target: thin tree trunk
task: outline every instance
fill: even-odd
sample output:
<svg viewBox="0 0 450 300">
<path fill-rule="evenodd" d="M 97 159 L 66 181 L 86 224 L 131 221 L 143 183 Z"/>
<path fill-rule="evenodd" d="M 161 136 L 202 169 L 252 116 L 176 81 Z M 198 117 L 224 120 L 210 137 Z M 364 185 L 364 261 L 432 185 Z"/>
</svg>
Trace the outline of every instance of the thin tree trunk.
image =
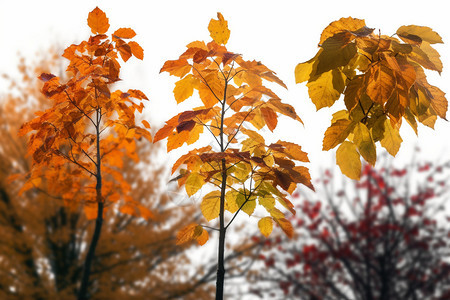
<svg viewBox="0 0 450 300">
<path fill-rule="evenodd" d="M 226 177 L 227 179 L 225 159 L 222 159 L 222 184 L 221 189 L 220 208 L 220 212 L 219 216 L 220 220 L 219 235 L 218 261 L 217 271 L 216 290 L 216 300 L 223 300 L 224 287 L 225 269 L 224 263 L 225 241 L 226 231 L 224 217 L 225 192 L 226 188 Z"/>
<path fill-rule="evenodd" d="M 98 212 L 96 220 L 94 232 L 88 252 L 85 261 L 83 275 L 81 283 L 80 292 L 79 290 L 78 300 L 84 300 L 88 299 L 87 292 L 89 285 L 89 280 L 91 267 L 95 254 L 95 250 L 100 236 L 103 220 L 103 202 L 99 201 L 98 204 Z"/>
<path fill-rule="evenodd" d="M 84 300 L 88 299 L 88 293 L 89 281 L 91 266 L 95 256 L 95 250 L 100 237 L 102 227 L 103 223 L 103 214 L 104 204 L 102 196 L 102 185 L 101 164 L 100 141 L 100 126 L 101 112 L 97 110 L 97 116 L 96 135 L 97 141 L 96 166 L 97 170 L 96 175 L 96 193 L 97 211 L 97 215 L 94 232 L 91 241 L 87 255 L 85 261 L 81 285 L 78 296 L 78 300 Z"/>
<path fill-rule="evenodd" d="M 221 162 L 222 162 L 222 175 L 221 194 L 220 198 L 219 225 L 219 234 L 218 257 L 217 273 L 216 286 L 216 300 L 223 300 L 224 289 L 225 269 L 224 262 L 225 242 L 225 238 L 226 232 L 224 210 L 225 202 L 226 184 L 227 176 L 226 161 L 224 157 Z M 220 130 L 220 141 L 221 153 L 225 152 L 226 148 L 224 138 L 224 134 L 223 130 L 224 126 L 224 121 L 225 107 L 227 96 L 227 81 L 225 81 L 224 96 L 222 104 L 222 108 Z"/>
</svg>

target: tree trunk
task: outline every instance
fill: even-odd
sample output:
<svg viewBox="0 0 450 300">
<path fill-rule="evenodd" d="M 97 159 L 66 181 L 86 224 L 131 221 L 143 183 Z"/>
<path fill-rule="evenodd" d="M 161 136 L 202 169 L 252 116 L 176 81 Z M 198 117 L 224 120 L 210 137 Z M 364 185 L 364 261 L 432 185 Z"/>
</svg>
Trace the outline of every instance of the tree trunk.
<svg viewBox="0 0 450 300">
<path fill-rule="evenodd" d="M 225 195 L 226 187 L 226 180 L 227 176 L 226 171 L 226 166 L 225 159 L 222 159 L 222 184 L 221 189 L 220 208 L 220 212 L 219 216 L 220 220 L 219 235 L 218 260 L 217 270 L 216 291 L 216 300 L 223 300 L 224 287 L 225 269 L 224 263 L 225 241 L 226 230 L 225 226 L 224 213 Z"/>
</svg>

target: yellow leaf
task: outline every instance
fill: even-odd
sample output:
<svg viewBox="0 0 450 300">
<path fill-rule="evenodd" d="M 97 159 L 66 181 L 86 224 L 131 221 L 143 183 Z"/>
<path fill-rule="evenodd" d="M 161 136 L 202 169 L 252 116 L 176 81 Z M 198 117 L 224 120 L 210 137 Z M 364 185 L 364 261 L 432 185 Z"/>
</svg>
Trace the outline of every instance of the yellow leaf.
<svg viewBox="0 0 450 300">
<path fill-rule="evenodd" d="M 266 123 L 261 113 L 261 110 L 254 110 L 252 114 L 251 113 L 252 118 L 248 121 L 258 130 L 262 129 Z"/>
<path fill-rule="evenodd" d="M 244 134 L 251 138 L 255 145 L 260 144 L 264 144 L 265 142 L 264 138 L 258 133 L 256 131 L 244 128 L 241 128 L 240 131 Z"/>
<path fill-rule="evenodd" d="M 342 18 L 329 24 L 323 31 L 320 39 L 319 44 L 322 44 L 325 40 L 334 35 L 337 33 L 342 32 L 347 30 L 352 31 L 357 31 L 357 30 L 362 28 L 366 25 L 364 20 L 349 17 L 347 18 Z"/>
<path fill-rule="evenodd" d="M 87 21 L 88 22 L 88 26 L 90 27 L 93 34 L 102 34 L 106 33 L 109 28 L 108 18 L 107 18 L 105 13 L 100 9 L 97 6 L 94 10 L 89 13 Z"/>
<path fill-rule="evenodd" d="M 230 36 L 230 31 L 228 28 L 228 22 L 225 20 L 220 12 L 217 13 L 218 20 L 211 19 L 208 28 L 210 35 L 216 43 L 221 44 L 226 44 Z"/>
<path fill-rule="evenodd" d="M 259 204 L 263 206 L 268 211 L 269 211 L 275 207 L 275 200 L 272 195 L 268 194 L 270 195 L 266 195 L 263 197 L 259 197 L 258 200 Z"/>
<path fill-rule="evenodd" d="M 315 62 L 313 59 L 306 62 L 298 64 L 295 69 L 295 79 L 296 83 L 301 83 L 309 80 L 311 72 L 312 72 L 314 63 Z"/>
<path fill-rule="evenodd" d="M 346 119 L 340 119 L 336 121 L 326 130 L 323 141 L 323 151 L 327 151 L 335 147 L 339 144 L 342 143 L 353 130 L 355 125 L 355 123 L 350 120 Z"/>
<path fill-rule="evenodd" d="M 193 74 L 189 74 L 182 79 L 181 79 L 175 83 L 175 87 L 173 91 L 175 99 L 177 103 L 178 104 L 182 102 L 188 98 L 192 96 L 194 89 L 197 85 L 197 79 L 193 77 Z"/>
<path fill-rule="evenodd" d="M 203 215 L 206 219 L 208 221 L 212 220 L 218 217 L 220 212 L 220 198 L 221 192 L 219 191 L 212 191 L 203 197 L 200 207 Z"/>
<path fill-rule="evenodd" d="M 432 44 L 437 43 L 443 43 L 442 39 L 439 35 L 438 33 L 434 32 L 431 28 L 424 26 L 409 25 L 407 26 L 402 26 L 398 29 L 396 33 L 400 38 L 405 37 L 407 38 L 411 36 L 411 35 L 419 37 L 422 41 L 424 41 L 428 42 Z"/>
<path fill-rule="evenodd" d="M 431 85 L 427 88 L 431 95 L 430 100 L 430 102 L 431 106 L 438 116 L 444 119 L 446 118 L 446 114 L 448 107 L 448 102 L 443 91 L 436 87 Z"/>
<path fill-rule="evenodd" d="M 394 157 L 397 153 L 399 149 L 402 142 L 402 139 L 397 128 L 392 127 L 390 120 L 386 119 L 384 123 L 384 129 L 385 129 L 383 138 L 380 142 L 383 147 Z"/>
<path fill-rule="evenodd" d="M 236 198 L 236 205 L 237 203 L 238 207 L 242 207 L 241 210 L 248 214 L 250 216 L 252 215 L 255 209 L 256 205 L 256 199 L 253 197 L 252 197 L 247 201 L 245 203 L 246 198 L 242 194 L 238 194 Z"/>
<path fill-rule="evenodd" d="M 225 196 L 225 210 L 226 210 L 232 213 L 235 213 L 239 208 L 236 202 L 237 194 L 238 194 L 235 190 L 231 190 L 227 192 Z"/>
<path fill-rule="evenodd" d="M 274 159 L 273 155 L 268 155 L 263 157 L 263 161 L 265 162 L 267 166 L 272 167 L 274 164 Z"/>
<path fill-rule="evenodd" d="M 258 226 L 260 231 L 264 236 L 268 237 L 271 233 L 273 229 L 273 221 L 271 217 L 265 217 L 261 219 L 260 219 L 258 223 Z"/>
<path fill-rule="evenodd" d="M 196 124 L 192 130 L 190 131 L 189 136 L 189 137 L 186 142 L 188 146 L 196 142 L 199 138 L 201 133 L 203 133 L 204 128 L 203 125 Z"/>
<path fill-rule="evenodd" d="M 318 77 L 314 80 L 307 83 L 308 91 L 309 96 L 315 105 L 317 110 L 318 110 L 324 107 L 329 107 L 333 105 L 336 100 L 338 100 L 345 87 L 342 72 L 335 70 L 330 70 L 330 71 L 323 73 Z"/>
<path fill-rule="evenodd" d="M 442 62 L 440 59 L 440 54 L 433 48 L 432 48 L 428 42 L 423 42 L 420 47 L 421 50 L 426 54 L 428 58 L 434 65 L 439 73 L 442 72 L 442 68 L 443 68 Z"/>
<path fill-rule="evenodd" d="M 205 183 L 204 179 L 199 173 L 195 172 L 193 172 L 188 176 L 186 180 L 185 187 L 187 194 L 190 196 L 194 195 L 204 184 Z"/>
<path fill-rule="evenodd" d="M 237 164 L 236 163 L 234 170 L 234 176 L 239 180 L 244 183 L 248 176 L 251 171 L 251 165 L 245 162 L 241 162 Z"/>
<path fill-rule="evenodd" d="M 361 166 L 360 155 L 357 151 L 356 146 L 354 143 L 348 141 L 344 141 L 337 150 L 336 155 L 336 162 L 340 168 L 342 173 L 351 179 L 355 179 L 359 180 L 361 171 Z"/>
<path fill-rule="evenodd" d="M 440 73 L 442 70 L 442 63 L 439 58 L 439 54 L 436 55 L 437 52 L 432 48 L 431 47 L 421 46 L 420 48 L 418 47 L 414 47 L 412 51 L 408 56 L 410 59 L 416 62 L 421 65 L 425 68 L 432 70 L 437 71 Z M 424 49 L 429 52 L 427 54 L 424 50 Z M 431 57 L 428 56 L 430 55 Z"/>
<path fill-rule="evenodd" d="M 354 38 L 352 34 L 348 32 L 344 32 L 336 35 L 327 39 L 321 46 L 323 50 L 317 57 L 317 65 L 315 66 L 316 70 L 313 74 L 318 75 L 336 68 L 347 65 L 357 53 L 357 47 L 355 43 L 349 43 Z"/>
<path fill-rule="evenodd" d="M 201 236 L 203 232 L 203 227 L 197 224 L 189 224 L 179 231 L 177 234 L 176 240 L 176 244 L 179 245 L 188 242 Z"/>
<path fill-rule="evenodd" d="M 353 137 L 353 142 L 357 145 L 359 152 L 363 158 L 373 166 L 375 165 L 376 159 L 376 148 L 370 132 L 366 126 L 362 123 L 358 122 L 353 132 L 354 136 Z"/>
<path fill-rule="evenodd" d="M 270 214 L 273 218 L 274 219 L 280 219 L 285 218 L 285 217 L 284 213 L 279 210 L 278 208 L 274 207 L 268 210 Z"/>
</svg>

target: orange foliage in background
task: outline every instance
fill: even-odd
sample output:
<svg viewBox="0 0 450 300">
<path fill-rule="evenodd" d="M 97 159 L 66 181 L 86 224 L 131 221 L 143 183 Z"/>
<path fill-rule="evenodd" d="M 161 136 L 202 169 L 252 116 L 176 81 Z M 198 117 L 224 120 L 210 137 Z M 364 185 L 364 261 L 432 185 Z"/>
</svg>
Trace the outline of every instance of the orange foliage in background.
<svg viewBox="0 0 450 300">
<path fill-rule="evenodd" d="M 31 161 L 27 154 L 26 140 L 17 136 L 17 131 L 24 121 L 32 117 L 33 111 L 48 108 L 49 102 L 40 92 L 41 85 L 35 76 L 47 68 L 62 68 L 61 59 L 52 50 L 38 56 L 43 58 L 37 64 L 27 64 L 23 59 L 19 67 L 21 79 L 11 80 L 10 93 L 0 93 L 0 114 L 2 121 L 0 134 L 0 299 L 75 299 L 84 258 L 87 250 L 85 246 L 92 234 L 92 228 L 88 227 L 89 222 L 80 206 L 66 207 L 64 196 L 55 192 L 55 182 L 43 178 L 40 186 L 18 193 L 26 179 L 18 177 L 12 184 L 10 177 L 14 174 L 24 174 L 30 171 Z M 130 187 L 130 195 L 153 212 L 156 219 L 148 221 L 128 214 L 112 212 L 118 208 L 113 206 L 104 225 L 91 276 L 92 285 L 90 293 L 94 299 L 169 299 L 176 296 L 185 299 L 210 299 L 212 292 L 208 271 L 214 264 L 205 269 L 204 264 L 200 267 L 190 261 L 189 246 L 181 247 L 175 245 L 175 233 L 183 226 L 196 220 L 194 208 L 176 205 L 165 193 L 166 185 L 163 181 L 165 170 L 156 164 L 151 158 L 158 155 L 158 148 L 147 143 L 136 142 L 136 154 L 142 158 L 139 165 L 130 157 L 123 161 L 122 173 L 124 179 Z"/>
</svg>

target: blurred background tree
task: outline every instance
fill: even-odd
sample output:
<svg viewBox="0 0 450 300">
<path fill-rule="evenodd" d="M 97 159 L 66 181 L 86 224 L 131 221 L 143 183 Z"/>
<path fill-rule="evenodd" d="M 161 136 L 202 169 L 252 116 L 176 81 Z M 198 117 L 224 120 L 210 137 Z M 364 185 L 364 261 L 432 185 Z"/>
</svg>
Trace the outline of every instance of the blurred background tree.
<svg viewBox="0 0 450 300">
<path fill-rule="evenodd" d="M 402 169 L 396 169 L 391 166 L 365 167 L 362 178 L 359 182 L 341 178 L 328 171 L 324 171 L 318 194 L 297 194 L 297 203 L 302 203 L 298 208 L 298 214 L 291 220 L 296 226 L 297 237 L 291 240 L 284 240 L 280 237 L 264 241 L 269 246 L 277 243 L 278 249 L 267 247 L 259 256 L 259 268 L 248 274 L 252 285 L 251 294 L 272 299 L 307 299 L 311 300 L 328 299 L 344 300 L 427 299 L 450 299 L 450 220 L 448 208 L 450 162 L 435 164 L 427 162 L 413 163 Z M 311 201 L 315 198 L 324 199 L 320 201 Z"/>
<path fill-rule="evenodd" d="M 39 93 L 41 84 L 37 79 L 37 74 L 60 68 L 63 75 L 64 67 L 58 51 L 51 50 L 37 56 L 40 60 L 32 65 L 22 59 L 19 66 L 20 78 L 3 77 L 10 83 L 10 91 L 0 93 L 0 223 L 0 299 L 75 299 L 90 232 L 89 222 L 80 208 L 66 206 L 59 195 L 51 194 L 46 190 L 34 188 L 22 193 L 21 190 L 31 163 L 26 156 L 26 139 L 17 137 L 17 131 L 23 122 L 32 118 L 31 112 L 46 109 L 48 100 Z M 210 257 L 210 264 L 205 262 L 210 256 L 197 254 L 190 243 L 182 247 L 175 245 L 175 234 L 184 226 L 195 221 L 197 217 L 192 206 L 178 206 L 178 200 L 167 194 L 166 170 L 164 164 L 154 162 L 162 157 L 157 147 L 143 141 L 138 144 L 138 154 L 141 159 L 137 165 L 131 158 L 124 163 L 123 174 L 130 186 L 132 197 L 155 213 L 155 218 L 148 221 L 135 216 L 118 212 L 116 208 L 110 208 L 106 218 L 91 279 L 93 283 L 89 292 L 93 299 L 211 299 L 214 292 L 214 283 L 216 270 L 215 257 Z M 238 266 L 242 265 L 239 259 L 256 245 L 248 244 L 233 252 L 226 260 L 233 261 L 230 276 L 242 277 L 244 273 Z M 47 182 L 48 187 L 54 183 Z"/>
</svg>

